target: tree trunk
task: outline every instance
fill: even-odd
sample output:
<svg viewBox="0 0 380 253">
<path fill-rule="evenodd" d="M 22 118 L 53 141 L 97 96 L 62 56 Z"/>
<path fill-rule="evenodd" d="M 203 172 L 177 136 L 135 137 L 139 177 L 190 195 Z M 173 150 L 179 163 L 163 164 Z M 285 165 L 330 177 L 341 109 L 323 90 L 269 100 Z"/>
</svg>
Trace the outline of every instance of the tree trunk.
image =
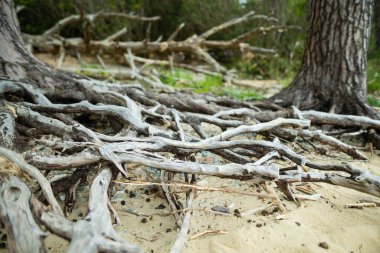
<svg viewBox="0 0 380 253">
<path fill-rule="evenodd" d="M 72 93 L 75 86 L 75 77 L 79 77 L 77 75 L 57 70 L 40 61 L 29 52 L 24 45 L 22 38 L 21 32 L 18 25 L 18 21 L 13 1 L 11 0 L 0 0 L 0 77 L 6 77 L 13 80 L 24 81 L 32 84 L 44 91 L 47 96 L 63 99 L 66 97 L 73 97 Z M 79 91 L 75 95 L 79 101 L 84 98 L 83 94 Z M 84 79 L 82 76 L 80 79 Z"/>
<path fill-rule="evenodd" d="M 374 32 L 375 46 L 377 50 L 380 50 L 380 0 L 375 0 L 374 14 Z"/>
<path fill-rule="evenodd" d="M 357 1 L 353 0 L 311 0 L 309 4 L 309 23 L 308 34 L 301 66 L 297 75 L 288 88 L 271 98 L 275 102 L 283 106 L 295 105 L 301 109 L 313 109 L 338 113 L 365 115 L 375 118 L 380 116 L 367 104 L 366 71 L 367 55 L 370 31 L 371 18 L 374 1 L 370 0 Z"/>
</svg>

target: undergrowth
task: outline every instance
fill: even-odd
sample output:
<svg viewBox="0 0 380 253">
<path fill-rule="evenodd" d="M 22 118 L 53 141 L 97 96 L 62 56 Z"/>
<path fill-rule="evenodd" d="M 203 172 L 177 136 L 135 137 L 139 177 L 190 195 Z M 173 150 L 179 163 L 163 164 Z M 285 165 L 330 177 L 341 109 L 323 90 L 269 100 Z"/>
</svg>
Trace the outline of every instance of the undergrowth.
<svg viewBox="0 0 380 253">
<path fill-rule="evenodd" d="M 264 98 L 264 95 L 259 92 L 250 89 L 238 87 L 232 86 L 234 87 L 223 85 L 222 76 L 213 76 L 197 74 L 192 73 L 180 68 L 176 68 L 172 71 L 168 70 L 162 70 L 161 75 L 161 80 L 162 82 L 175 88 L 187 89 L 191 90 L 196 93 L 209 93 L 220 96 L 225 95 L 241 100 L 260 100 Z"/>
<path fill-rule="evenodd" d="M 375 93 L 380 94 L 380 52 L 379 52 L 377 57 L 372 58 L 368 59 L 367 70 L 367 78 L 368 92 L 371 93 Z"/>
</svg>

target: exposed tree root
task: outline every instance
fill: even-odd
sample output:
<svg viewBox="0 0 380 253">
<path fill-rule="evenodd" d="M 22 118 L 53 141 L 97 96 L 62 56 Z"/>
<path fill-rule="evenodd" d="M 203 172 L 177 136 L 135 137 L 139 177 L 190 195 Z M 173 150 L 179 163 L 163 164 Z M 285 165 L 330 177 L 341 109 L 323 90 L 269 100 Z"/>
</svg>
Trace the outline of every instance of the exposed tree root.
<svg viewBox="0 0 380 253">
<path fill-rule="evenodd" d="M 132 167 L 137 164 L 159 171 L 164 183 L 169 184 L 175 175 L 183 175 L 186 182 L 195 184 L 193 175 L 204 175 L 245 180 L 262 185 L 268 193 L 273 204 L 286 211 L 278 195 L 267 183 L 275 181 L 290 199 L 296 200 L 291 191 L 292 182 L 322 182 L 349 188 L 380 197 L 380 177 L 369 172 L 346 164 L 319 164 L 302 155 L 296 148 L 284 144 L 288 141 L 301 145 L 307 141 L 315 146 L 319 143 L 328 146 L 350 159 L 367 159 L 356 148 L 316 128 L 322 125 L 379 133 L 380 121 L 365 117 L 332 114 L 313 111 L 300 111 L 296 108 L 286 109 L 268 102 L 243 102 L 228 98 L 168 89 L 153 76 L 143 75 L 141 70 L 133 66 L 133 56 L 127 49 L 135 50 L 162 51 L 163 44 L 168 51 L 187 50 L 191 47 L 192 52 L 213 66 L 215 71 L 224 73 L 223 67 L 217 64 L 202 47 L 211 48 L 213 44 L 205 39 L 212 34 L 242 21 L 237 19 L 214 28 L 200 36 L 181 42 L 174 42 L 175 33 L 167 42 L 150 42 L 124 45 L 120 43 L 116 48 L 126 50 L 131 67 L 131 76 L 136 76 L 137 84 L 108 83 L 54 70 L 31 56 L 20 43 L 13 59 L 6 59 L 7 53 L 0 50 L 1 75 L 0 84 L 0 144 L 0 154 L 29 175 L 41 187 L 44 197 L 51 209 L 32 197 L 25 185 L 13 176 L 0 176 L 2 196 L 0 200 L 2 219 L 8 230 L 11 248 L 15 252 L 44 252 L 43 236 L 45 235 L 37 225 L 42 225 L 50 232 L 70 241 L 67 252 L 141 252 L 140 248 L 125 241 L 113 230 L 109 204 L 109 188 L 112 176 L 130 178 L 134 172 Z M 89 212 L 85 218 L 75 223 L 66 219 L 53 193 L 64 191 L 69 193 L 67 207 L 74 203 L 76 188 L 89 171 L 97 174 L 91 185 L 89 197 Z M 195 188 L 191 188 L 186 199 L 187 207 L 182 204 L 183 199 L 166 185 L 166 195 L 177 215 L 177 224 L 181 226 L 179 235 L 171 251 L 178 253 L 186 241 L 191 213 L 191 204 L 195 196 Z M 26 161 L 14 151 L 10 150 L 21 136 L 32 144 L 42 145 L 52 151 L 47 154 L 26 148 Z M 45 176 L 52 170 L 64 170 L 75 171 L 51 184 Z M 220 160 L 203 164 L 196 156 L 206 150 L 212 153 Z M 11 28 L 0 40 L 12 44 L 20 35 Z M 254 30 L 227 43 L 240 47 L 242 40 L 262 31 Z M 0 1 L 0 10 L 12 14 L 11 1 Z M 104 41 L 89 44 L 101 48 L 106 44 L 114 45 L 113 37 Z M 140 82 L 150 83 L 156 89 L 148 90 L 141 87 Z M 35 217 L 31 216 L 30 199 Z M 242 19 L 256 17 L 252 13 Z M 11 237 L 20 231 L 19 238 Z M 86 166 L 86 170 L 82 175 L 80 170 Z M 5 22 L 10 18 L 0 16 Z M 67 184 L 64 188 L 57 185 Z M 17 196 L 20 201 L 13 201 Z"/>
<path fill-rule="evenodd" d="M 232 100 L 226 101 L 207 95 L 194 95 L 190 93 L 148 91 L 137 87 L 120 85 L 108 86 L 94 80 L 77 80 L 78 87 L 85 87 L 89 102 L 54 104 L 37 88 L 26 86 L 10 80 L 1 82 L 0 86 L 10 94 L 15 94 L 26 98 L 31 94 L 40 94 L 35 96 L 32 103 L 5 101 L 7 108 L 15 114 L 15 123 L 36 129 L 39 133 L 56 135 L 59 140 L 53 142 L 41 139 L 36 141 L 61 152 L 62 156 L 43 156 L 35 154 L 27 158 L 28 162 L 43 170 L 68 170 L 82 167 L 95 168 L 97 164 L 106 163 L 117 167 L 124 176 L 128 177 L 129 173 L 127 164 L 139 164 L 169 172 L 217 176 L 223 178 L 231 178 L 261 182 L 273 181 L 287 185 L 297 182 L 322 182 L 350 188 L 380 197 L 380 178 L 365 171 L 342 164 L 327 165 L 315 163 L 283 144 L 276 137 L 290 136 L 297 142 L 307 139 L 327 145 L 356 159 L 367 159 L 364 155 L 351 146 L 326 133 L 312 129 L 311 125 L 334 125 L 338 127 L 346 127 L 378 130 L 380 125 L 379 121 L 364 117 L 337 115 L 312 111 L 300 111 L 295 108 L 291 110 L 262 111 L 259 104 L 245 102 L 245 104 Z M 92 207 L 88 217 L 95 215 L 108 220 L 101 227 L 85 221 L 74 224 L 50 212 L 40 211 L 39 222 L 45 225 L 50 231 L 71 241 L 69 252 L 76 252 L 83 247 L 83 241 L 78 241 L 79 231 L 82 239 L 87 230 L 98 231 L 87 236 L 88 253 L 106 250 L 119 253 L 121 249 L 138 251 L 137 247 L 120 244 L 118 237 L 113 241 L 109 241 L 101 235 L 116 236 L 112 228 L 106 192 L 111 175 L 109 170 L 103 170 L 92 184 L 90 200 L 94 194 L 102 196 L 97 203 L 102 206 L 99 212 L 96 206 Z M 92 130 L 87 126 L 80 124 L 78 116 L 86 114 L 118 121 L 119 125 L 113 135 Z M 197 153 L 208 150 L 224 158 L 226 164 L 202 164 L 184 159 L 188 155 Z M 296 165 L 312 168 L 309 172 L 301 172 L 296 168 L 283 168 L 278 162 L 278 156 L 288 159 Z M 190 218 L 190 212 L 183 215 L 177 215 L 177 222 L 185 229 Z M 219 127 L 222 131 L 210 135 L 209 130 L 205 130 L 202 122 Z M 173 249 L 181 248 L 186 238 L 181 232 Z M 75 188 L 77 181 L 69 177 L 62 180 Z M 168 202 L 173 201 L 174 210 L 185 208 L 175 204 L 176 200 L 169 194 Z M 195 133 L 183 130 L 184 123 L 194 128 Z M 285 209 L 277 196 L 273 201 L 285 212 Z M 24 164 L 13 157 L 6 156 L 22 168 Z M 268 136 L 268 140 L 255 140 L 255 136 L 260 135 Z M 271 196 L 276 194 L 267 184 L 266 188 Z M 198 109 L 194 110 L 190 105 L 195 102 Z M 284 193 L 289 194 L 289 186 L 284 188 Z M 7 150 L 1 149 L 2 155 L 7 155 Z"/>
</svg>

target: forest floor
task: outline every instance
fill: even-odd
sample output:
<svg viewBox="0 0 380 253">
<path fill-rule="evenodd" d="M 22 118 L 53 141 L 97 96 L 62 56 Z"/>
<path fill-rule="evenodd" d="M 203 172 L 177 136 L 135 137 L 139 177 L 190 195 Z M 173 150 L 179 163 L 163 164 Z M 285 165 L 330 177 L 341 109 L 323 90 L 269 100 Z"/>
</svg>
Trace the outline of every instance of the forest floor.
<svg viewBox="0 0 380 253">
<path fill-rule="evenodd" d="M 189 239 L 183 253 L 204 252 L 242 252 L 340 252 L 375 253 L 380 252 L 380 199 L 350 189 L 319 183 L 302 183 L 292 186 L 296 193 L 305 194 L 301 189 L 308 188 L 312 194 L 320 194 L 321 198 L 316 201 L 303 200 L 298 207 L 294 202 L 286 200 L 282 193 L 277 191 L 289 212 L 281 213 L 276 206 L 268 206 L 268 200 L 242 194 L 224 192 L 198 191 L 193 203 L 193 214 L 190 221 Z M 149 183 L 145 185 L 137 185 L 138 182 L 150 182 L 155 179 L 159 180 L 155 169 L 138 166 L 131 171 L 133 181 L 126 181 L 121 177 L 114 181 L 111 203 L 120 215 L 121 225 L 115 227 L 122 237 L 131 243 L 138 245 L 148 252 L 168 252 L 177 236 L 175 220 L 167 203 L 156 186 Z M 345 162 L 367 169 L 375 175 L 380 175 L 380 151 L 365 153 L 370 159 L 366 161 L 355 161 L 343 154 L 330 151 L 325 147 L 327 154 L 317 156 L 312 146 L 302 147 L 289 143 L 299 153 L 316 161 L 334 163 L 334 161 Z M 255 182 L 224 179 L 208 176 L 199 176 L 196 185 L 222 188 L 226 191 L 231 190 L 254 192 L 260 191 Z M 69 219 L 74 221 L 85 216 L 87 212 L 88 184 L 80 184 L 77 191 L 78 197 Z M 67 242 L 53 235 L 49 235 L 46 240 L 47 249 L 52 253 L 64 252 Z M 209 152 L 203 152 L 196 157 L 202 163 L 224 163 Z M 358 209 L 345 208 L 346 203 L 371 202 L 377 203 L 377 207 Z M 28 154 L 50 154 L 48 148 L 29 143 L 33 148 Z M 243 215 L 245 211 L 267 206 L 266 210 L 250 215 Z M 274 87 L 260 91 L 266 94 L 277 91 L 282 85 L 274 85 Z M 56 60 L 45 56 L 38 57 L 55 66 Z M 77 67 L 77 62 L 68 58 L 65 63 Z M 215 207 L 225 209 L 226 213 L 217 213 L 213 211 Z M 179 196 L 186 188 L 177 187 Z M 59 201 L 63 204 L 65 196 L 59 196 Z M 189 127 L 184 124 L 183 129 L 190 131 Z M 208 234 L 200 235 L 206 231 L 212 231 Z M 0 253 L 8 251 L 0 249 Z M 354 145 L 361 146 L 356 141 Z M 216 127 L 215 132 L 221 131 Z"/>
</svg>

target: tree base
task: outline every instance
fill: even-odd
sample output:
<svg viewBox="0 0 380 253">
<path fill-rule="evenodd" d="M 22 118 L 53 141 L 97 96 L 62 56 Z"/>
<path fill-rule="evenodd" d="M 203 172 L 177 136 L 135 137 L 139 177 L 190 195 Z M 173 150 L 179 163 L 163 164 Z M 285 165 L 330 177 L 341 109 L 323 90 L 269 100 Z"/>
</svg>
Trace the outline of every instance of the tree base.
<svg viewBox="0 0 380 253">
<path fill-rule="evenodd" d="M 380 119 L 380 112 L 372 107 L 367 103 L 365 98 L 362 98 L 354 94 L 345 96 L 340 94 L 336 94 L 331 90 L 327 96 L 327 92 L 320 92 L 320 91 L 305 87 L 301 88 L 295 85 L 290 85 L 290 86 L 267 100 L 285 108 L 292 106 L 294 106 L 301 110 L 314 110 L 328 112 L 338 114 L 365 116 L 375 119 Z"/>
</svg>

